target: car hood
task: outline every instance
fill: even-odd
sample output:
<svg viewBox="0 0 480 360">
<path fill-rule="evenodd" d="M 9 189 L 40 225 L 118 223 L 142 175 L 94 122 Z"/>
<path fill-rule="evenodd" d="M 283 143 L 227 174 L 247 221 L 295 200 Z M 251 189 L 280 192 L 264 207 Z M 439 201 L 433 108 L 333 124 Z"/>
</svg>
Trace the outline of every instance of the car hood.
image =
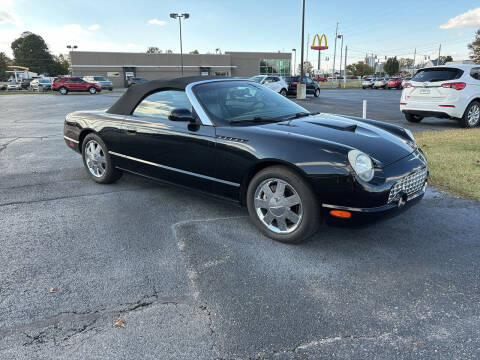
<svg viewBox="0 0 480 360">
<path fill-rule="evenodd" d="M 409 145 L 408 141 L 400 137 L 378 127 L 340 115 L 328 114 L 319 114 L 319 115 L 278 123 L 271 123 L 259 126 L 264 131 L 275 133 L 280 132 L 297 137 L 301 140 L 303 138 L 315 139 L 326 142 L 334 143 L 346 147 L 359 150 L 369 155 L 382 166 L 386 166 L 412 153 L 415 150 Z"/>
</svg>

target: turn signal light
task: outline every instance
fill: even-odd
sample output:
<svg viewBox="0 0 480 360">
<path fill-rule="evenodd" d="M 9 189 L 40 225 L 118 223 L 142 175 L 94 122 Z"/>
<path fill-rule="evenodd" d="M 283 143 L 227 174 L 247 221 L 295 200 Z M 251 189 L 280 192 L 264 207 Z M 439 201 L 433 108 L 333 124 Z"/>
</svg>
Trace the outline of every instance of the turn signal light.
<svg viewBox="0 0 480 360">
<path fill-rule="evenodd" d="M 405 83 L 403 87 L 404 88 L 408 88 L 412 87 L 412 84 L 410 83 Z"/>
<path fill-rule="evenodd" d="M 452 88 L 456 90 L 461 90 L 465 88 L 466 87 L 466 83 L 462 82 L 454 82 L 452 83 L 448 83 L 442 84 L 442 87 L 445 88 Z"/>
<path fill-rule="evenodd" d="M 296 85 L 294 86 L 298 85 L 298 82 L 293 82 L 292 85 Z"/>
<path fill-rule="evenodd" d="M 351 213 L 349 211 L 335 210 L 331 210 L 330 213 L 333 216 L 341 218 L 351 218 Z"/>
</svg>

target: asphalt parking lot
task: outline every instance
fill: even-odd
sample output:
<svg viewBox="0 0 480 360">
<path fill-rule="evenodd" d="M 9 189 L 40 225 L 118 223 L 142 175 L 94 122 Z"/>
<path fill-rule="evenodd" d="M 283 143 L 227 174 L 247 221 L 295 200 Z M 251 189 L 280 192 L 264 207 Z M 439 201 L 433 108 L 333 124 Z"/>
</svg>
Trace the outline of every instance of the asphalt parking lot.
<svg viewBox="0 0 480 360">
<path fill-rule="evenodd" d="M 424 201 L 397 217 L 363 227 L 324 227 L 310 242 L 297 246 L 282 245 L 262 236 L 249 221 L 246 208 L 128 174 L 115 184 L 99 186 L 88 178 L 79 155 L 66 147 L 62 134 L 64 115 L 73 110 L 107 108 L 120 94 L 95 95 L 0 95 L 0 359 L 398 359 L 480 359 L 480 239 L 480 204 L 429 189 Z M 373 96 L 380 91 L 345 90 L 323 90 L 320 99 L 310 98 L 302 103 L 313 110 L 361 115 L 361 99 L 369 96 L 369 117 L 406 124 L 398 109 L 398 99 L 393 105 L 389 99 L 401 96 L 399 91 L 383 91 L 378 99 Z M 413 126 L 413 130 L 440 129 L 458 126 L 454 122 L 429 120 Z M 126 327 L 113 325 L 120 318 Z"/>
</svg>

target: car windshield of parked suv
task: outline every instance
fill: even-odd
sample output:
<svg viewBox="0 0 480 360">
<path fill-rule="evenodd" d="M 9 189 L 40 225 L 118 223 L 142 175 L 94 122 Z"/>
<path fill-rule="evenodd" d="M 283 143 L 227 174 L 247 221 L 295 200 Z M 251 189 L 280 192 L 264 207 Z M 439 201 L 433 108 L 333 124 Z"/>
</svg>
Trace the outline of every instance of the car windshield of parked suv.
<svg viewBox="0 0 480 360">
<path fill-rule="evenodd" d="M 251 77 L 249 80 L 259 83 L 264 79 L 264 76 L 253 76 L 255 77 Z"/>
<path fill-rule="evenodd" d="M 445 81 L 457 79 L 461 77 L 463 73 L 463 71 L 459 69 L 453 68 L 428 68 L 426 69 L 421 69 L 413 76 L 412 81 L 421 82 L 432 82 Z"/>
<path fill-rule="evenodd" d="M 217 125 L 227 125 L 231 123 L 236 123 L 243 122 L 251 124 L 257 122 L 280 121 L 300 113 L 304 114 L 308 114 L 307 110 L 282 96 L 260 85 L 247 81 L 223 81 L 219 82 L 210 82 L 197 85 L 193 87 L 193 91 L 204 109 L 212 120 Z"/>
<path fill-rule="evenodd" d="M 107 79 L 105 77 L 101 76 L 95 76 L 93 77 L 95 81 L 107 81 Z"/>
<path fill-rule="evenodd" d="M 46 79 L 41 79 L 40 78 L 39 83 L 41 83 L 44 84 L 42 83 L 50 84 L 50 80 Z"/>
</svg>

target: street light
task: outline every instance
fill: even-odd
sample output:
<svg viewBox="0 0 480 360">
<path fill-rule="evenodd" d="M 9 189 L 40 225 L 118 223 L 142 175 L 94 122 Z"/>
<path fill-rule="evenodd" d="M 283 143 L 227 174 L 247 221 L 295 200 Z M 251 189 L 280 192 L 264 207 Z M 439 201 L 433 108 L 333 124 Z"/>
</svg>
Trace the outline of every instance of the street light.
<svg viewBox="0 0 480 360">
<path fill-rule="evenodd" d="M 70 52 L 72 52 L 79 47 L 76 45 L 67 45 L 66 47 L 72 51 Z M 72 60 L 71 54 L 69 54 L 70 60 L 70 74 L 73 75 Z"/>
<path fill-rule="evenodd" d="M 301 62 L 300 77 L 299 81 L 297 85 L 297 99 L 305 99 L 306 97 L 306 85 L 304 81 L 304 49 L 305 45 L 304 40 L 304 35 L 305 13 L 305 0 L 303 0 L 302 3 L 302 19 L 301 40 Z"/>
<path fill-rule="evenodd" d="M 292 52 L 294 52 L 293 71 L 293 76 L 295 76 L 295 72 L 296 72 L 295 68 L 296 64 L 296 49 L 294 48 L 293 47 Z"/>
<path fill-rule="evenodd" d="M 342 75 L 341 71 L 342 65 L 343 48 L 343 35 L 340 35 L 340 34 L 336 37 L 339 39 L 341 38 L 342 39 L 341 44 L 341 49 L 340 64 L 340 68 L 339 73 L 340 71 L 340 78 Z M 337 85 L 340 86 L 340 84 Z"/>
<path fill-rule="evenodd" d="M 180 42 L 181 62 L 181 75 L 183 78 L 183 56 L 182 39 L 181 20 L 182 16 L 185 20 L 189 18 L 189 14 L 187 13 L 180 14 L 176 13 L 170 13 L 170 18 L 174 19 L 178 18 L 179 20 L 179 24 Z"/>
</svg>

